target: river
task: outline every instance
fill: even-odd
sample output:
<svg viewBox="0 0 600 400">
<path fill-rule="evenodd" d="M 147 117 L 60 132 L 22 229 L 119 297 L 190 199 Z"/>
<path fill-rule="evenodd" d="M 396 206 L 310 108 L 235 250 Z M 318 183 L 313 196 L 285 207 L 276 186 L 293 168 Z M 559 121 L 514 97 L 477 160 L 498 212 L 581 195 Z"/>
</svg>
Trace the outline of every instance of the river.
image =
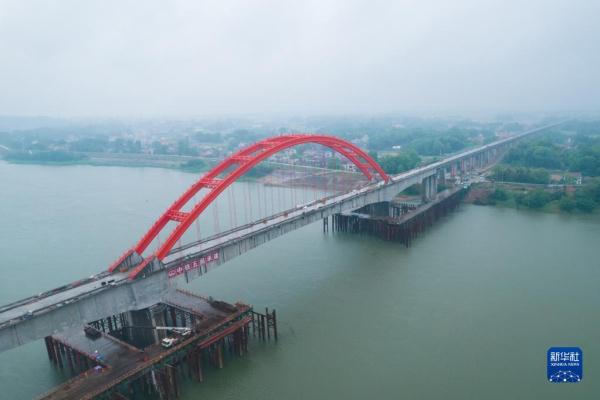
<svg viewBox="0 0 600 400">
<path fill-rule="evenodd" d="M 241 300 L 260 308 L 276 308 L 279 316 L 280 341 L 276 344 L 251 343 L 249 356 L 226 362 L 225 369 L 208 373 L 204 384 L 185 383 L 182 399 L 192 399 L 433 399 L 594 398 L 600 391 L 600 317 L 600 216 L 550 214 L 463 204 L 459 210 L 440 221 L 408 248 L 364 236 L 336 234 L 323 235 L 321 224 L 313 224 L 253 250 L 190 284 L 191 290 L 229 301 Z M 0 252 L 1 256 L 0 303 L 5 303 L 101 271 L 137 239 L 159 214 L 197 177 L 192 173 L 152 168 L 12 165 L 0 161 Z M 44 392 L 67 378 L 50 364 L 41 341 L 0 354 L 0 399 L 27 399 Z M 580 384 L 557 385 L 546 382 L 546 350 L 552 346 L 580 346 L 584 354 L 584 378 Z M 239 183 L 236 190 L 259 185 L 254 183 Z"/>
</svg>

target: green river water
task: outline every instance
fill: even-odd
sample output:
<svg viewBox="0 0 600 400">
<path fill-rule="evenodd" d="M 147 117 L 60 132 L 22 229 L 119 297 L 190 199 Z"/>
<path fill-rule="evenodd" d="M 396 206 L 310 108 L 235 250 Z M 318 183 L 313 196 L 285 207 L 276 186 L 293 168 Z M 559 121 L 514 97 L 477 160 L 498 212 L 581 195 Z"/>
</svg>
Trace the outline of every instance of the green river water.
<svg viewBox="0 0 600 400">
<path fill-rule="evenodd" d="M 465 205 L 441 221 L 407 248 L 364 236 L 322 234 L 321 224 L 313 224 L 253 250 L 191 283 L 190 290 L 229 301 L 241 300 L 257 307 L 278 309 L 280 337 L 278 344 L 252 342 L 248 357 L 227 361 L 224 370 L 209 371 L 203 384 L 185 382 L 182 399 L 594 399 L 600 395 L 600 216 L 561 215 Z M 197 177 L 193 174 L 163 169 L 77 166 L 55 167 L 0 163 L 0 247 L 1 261 L 0 303 L 6 303 L 101 271 L 138 238 L 160 213 Z M 42 342 L 35 342 L 0 354 L 0 399 L 30 399 L 68 378 L 50 365 Z M 584 354 L 584 380 L 579 384 L 554 385 L 546 381 L 546 350 L 552 346 L 580 346 Z M 239 183 L 235 188 L 241 193 L 256 183 Z"/>
</svg>

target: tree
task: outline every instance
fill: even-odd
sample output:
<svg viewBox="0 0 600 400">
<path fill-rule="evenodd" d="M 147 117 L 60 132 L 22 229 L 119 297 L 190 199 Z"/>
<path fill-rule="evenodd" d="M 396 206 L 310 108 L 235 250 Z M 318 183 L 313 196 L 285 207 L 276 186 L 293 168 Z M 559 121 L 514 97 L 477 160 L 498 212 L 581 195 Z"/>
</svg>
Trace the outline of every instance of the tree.
<svg viewBox="0 0 600 400">
<path fill-rule="evenodd" d="M 585 191 L 586 195 L 592 199 L 597 203 L 600 203 L 600 179 L 596 179 L 595 181 L 588 183 L 586 188 Z"/>
<path fill-rule="evenodd" d="M 589 213 L 593 211 L 596 207 L 596 203 L 591 199 L 586 197 L 577 197 L 575 201 L 575 205 L 577 209 L 583 212 Z"/>
<path fill-rule="evenodd" d="M 379 159 L 379 163 L 386 173 L 395 174 L 412 169 L 413 168 L 420 163 L 421 159 L 415 152 L 408 150 L 395 155 L 382 157 Z"/>
<path fill-rule="evenodd" d="M 529 183 L 535 183 L 548 184 L 550 175 L 545 169 L 537 169 L 522 167 L 515 167 L 503 165 L 497 165 L 492 171 L 491 178 L 498 181 Z"/>
<path fill-rule="evenodd" d="M 530 208 L 538 209 L 543 207 L 551 201 L 551 195 L 548 193 L 540 189 L 534 190 L 525 194 L 520 194 L 515 197 L 517 204 L 520 204 Z"/>
<path fill-rule="evenodd" d="M 554 169 L 560 169 L 564 167 L 564 150 L 557 146 L 548 140 L 540 140 L 525 143 L 516 147 L 511 148 L 504 158 L 504 162 L 508 164 L 529 167 L 538 167 Z"/>
<path fill-rule="evenodd" d="M 496 188 L 489 196 L 490 199 L 496 201 L 504 201 L 508 200 L 509 196 L 507 191 L 501 188 Z"/>
<path fill-rule="evenodd" d="M 560 200 L 559 204 L 559 208 L 563 211 L 568 212 L 572 212 L 576 207 L 576 203 L 574 199 L 569 196 L 565 196 Z"/>
</svg>

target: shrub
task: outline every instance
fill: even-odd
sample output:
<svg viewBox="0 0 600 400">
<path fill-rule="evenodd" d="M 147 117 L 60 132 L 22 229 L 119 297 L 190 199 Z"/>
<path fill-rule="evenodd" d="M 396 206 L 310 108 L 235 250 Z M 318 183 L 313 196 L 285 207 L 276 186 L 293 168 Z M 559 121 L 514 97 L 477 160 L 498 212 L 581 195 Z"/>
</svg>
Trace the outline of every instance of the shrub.
<svg viewBox="0 0 600 400">
<path fill-rule="evenodd" d="M 497 201 L 505 201 L 509 199 L 509 195 L 507 191 L 501 188 L 497 188 L 492 192 L 491 192 L 489 196 L 490 200 Z"/>
<path fill-rule="evenodd" d="M 539 190 L 534 190 L 524 195 L 520 195 L 516 197 L 517 202 L 528 207 L 538 209 L 543 207 L 551 201 L 552 199 L 550 194 L 542 190 L 538 189 Z"/>
<path fill-rule="evenodd" d="M 576 203 L 574 199 L 569 196 L 565 196 L 560 200 L 559 204 L 559 208 L 563 211 L 568 212 L 572 212 L 576 207 Z"/>
<path fill-rule="evenodd" d="M 580 197 L 575 200 L 575 205 L 578 210 L 588 213 L 593 211 L 596 205 L 596 203 L 592 200 L 588 198 Z"/>
</svg>

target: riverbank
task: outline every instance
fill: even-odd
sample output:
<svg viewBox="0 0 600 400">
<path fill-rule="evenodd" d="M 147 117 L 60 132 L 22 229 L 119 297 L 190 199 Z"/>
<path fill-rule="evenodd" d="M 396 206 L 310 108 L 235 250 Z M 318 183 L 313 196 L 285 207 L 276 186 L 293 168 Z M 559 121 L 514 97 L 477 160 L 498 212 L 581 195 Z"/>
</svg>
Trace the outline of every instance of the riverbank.
<svg viewBox="0 0 600 400">
<path fill-rule="evenodd" d="M 487 205 L 517 209 L 524 208 L 553 213 L 574 213 L 587 214 L 595 212 L 600 214 L 600 182 L 593 180 L 587 184 L 578 186 L 570 185 L 548 185 L 492 182 L 477 183 L 472 186 L 465 202 L 477 205 Z"/>
<path fill-rule="evenodd" d="M 151 168 L 159 168 L 199 174 L 207 171 L 219 161 L 213 158 L 205 158 L 176 155 L 163 155 L 120 153 L 85 153 L 63 152 L 46 152 L 52 156 L 40 156 L 39 152 L 31 156 L 26 153 L 19 153 L 17 157 L 5 157 L 1 159 L 12 164 L 51 166 L 74 166 L 78 165 L 118 167 Z M 245 181 L 259 181 L 265 185 L 285 187 L 329 187 L 338 190 L 350 190 L 364 184 L 364 177 L 361 173 L 308 166 L 301 166 L 265 161 L 250 170 L 238 180 Z"/>
<path fill-rule="evenodd" d="M 51 165 L 59 166 L 70 165 L 116 166 L 123 167 L 149 167 L 175 169 L 192 172 L 199 172 L 207 170 L 209 165 L 215 160 L 188 156 L 170 155 L 137 154 L 131 153 L 100 153 L 48 152 L 41 154 L 31 154 L 25 153 L 11 154 L 11 153 L 4 155 L 3 159 L 9 163 L 20 164 Z"/>
</svg>

